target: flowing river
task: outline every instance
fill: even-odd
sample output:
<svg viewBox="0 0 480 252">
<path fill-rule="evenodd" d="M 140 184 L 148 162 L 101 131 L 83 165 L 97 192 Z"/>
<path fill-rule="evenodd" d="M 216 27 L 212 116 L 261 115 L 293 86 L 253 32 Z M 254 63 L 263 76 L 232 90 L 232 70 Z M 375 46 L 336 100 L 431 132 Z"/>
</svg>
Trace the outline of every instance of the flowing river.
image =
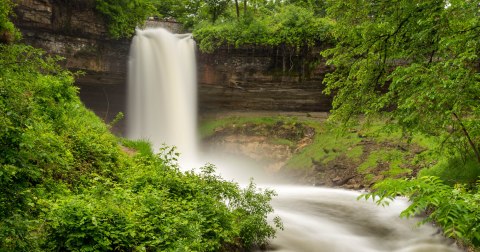
<svg viewBox="0 0 480 252">
<path fill-rule="evenodd" d="M 284 231 L 278 231 L 277 236 L 272 242 L 272 251 L 296 252 L 398 252 L 451 252 L 460 251 L 456 246 L 442 236 L 438 229 L 430 224 L 420 226 L 416 224 L 422 219 L 418 218 L 405 219 L 399 217 L 401 212 L 409 206 L 407 200 L 402 198 L 395 200 L 385 207 L 379 206 L 371 200 L 358 199 L 362 192 L 357 191 L 309 186 L 301 186 L 289 185 L 287 181 L 266 172 L 262 169 L 261 165 L 236 155 L 214 152 L 201 154 L 207 160 L 218 165 L 220 175 L 226 179 L 237 181 L 241 184 L 246 184 L 253 176 L 260 187 L 272 189 L 279 195 L 272 201 L 275 211 L 274 215 L 281 217 L 284 225 Z"/>
<path fill-rule="evenodd" d="M 361 192 L 325 188 L 282 185 L 279 181 L 268 180 L 255 164 L 250 164 L 231 158 L 215 161 L 216 157 L 225 155 L 217 153 L 209 157 L 200 158 L 217 164 L 223 177 L 242 183 L 254 176 L 261 187 L 273 188 L 279 194 L 272 203 L 275 209 L 275 214 L 281 217 L 285 230 L 278 232 L 277 237 L 272 242 L 272 251 L 365 252 L 387 251 L 408 252 L 460 251 L 454 246 L 449 244 L 432 225 L 417 226 L 418 219 L 402 219 L 398 217 L 401 211 L 408 206 L 408 201 L 401 199 L 396 200 L 387 207 L 379 207 L 371 201 L 357 200 Z M 196 89 L 195 44 L 190 35 L 174 35 L 162 29 L 138 30 L 132 42 L 129 62 L 128 83 L 127 137 L 134 139 L 149 139 L 157 149 L 163 143 L 177 146 L 182 154 L 181 164 L 191 166 L 192 160 L 199 160 L 196 130 Z"/>
<path fill-rule="evenodd" d="M 391 251 L 404 252 L 437 252 L 458 251 L 453 246 L 449 246 L 446 241 L 435 228 L 430 225 L 417 226 L 418 219 L 403 219 L 399 217 L 400 212 L 408 206 L 406 201 L 399 199 L 391 203 L 389 207 L 379 207 L 371 201 L 357 200 L 360 192 L 336 189 L 303 187 L 278 186 L 274 188 L 280 196 L 273 202 L 277 214 L 282 218 L 285 228 L 272 243 L 277 251 L 325 251 L 348 252 L 352 251 L 361 252 Z"/>
</svg>

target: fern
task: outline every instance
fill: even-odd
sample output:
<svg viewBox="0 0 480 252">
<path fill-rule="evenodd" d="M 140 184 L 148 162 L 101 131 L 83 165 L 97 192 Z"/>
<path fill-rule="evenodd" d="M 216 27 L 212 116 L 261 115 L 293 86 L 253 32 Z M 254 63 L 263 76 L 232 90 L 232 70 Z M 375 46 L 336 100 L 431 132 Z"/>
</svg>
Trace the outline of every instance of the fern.
<svg viewBox="0 0 480 252">
<path fill-rule="evenodd" d="M 476 246 L 480 245 L 480 192 L 479 194 L 480 183 L 477 183 L 476 187 L 472 189 L 467 189 L 464 185 L 458 184 L 453 187 L 446 185 L 442 180 L 437 177 L 431 176 L 425 176 L 415 179 L 387 179 L 375 185 L 373 192 L 360 196 L 366 199 L 372 198 L 378 204 L 385 205 L 399 195 L 405 196 L 409 198 L 411 202 L 408 208 L 401 212 L 401 217 L 411 217 L 424 212 L 430 214 L 420 224 L 428 222 L 435 222 L 442 228 L 445 235 L 459 240 Z"/>
</svg>

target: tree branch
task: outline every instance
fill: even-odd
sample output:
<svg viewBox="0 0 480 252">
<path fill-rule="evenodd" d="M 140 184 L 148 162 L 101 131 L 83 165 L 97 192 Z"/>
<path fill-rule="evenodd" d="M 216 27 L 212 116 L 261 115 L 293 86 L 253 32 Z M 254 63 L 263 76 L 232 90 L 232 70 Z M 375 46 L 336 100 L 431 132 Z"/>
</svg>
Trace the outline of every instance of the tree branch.
<svg viewBox="0 0 480 252">
<path fill-rule="evenodd" d="M 458 115 L 454 112 L 453 113 L 453 114 L 456 119 L 459 123 L 465 136 L 467 137 L 468 141 L 476 156 L 477 158 L 477 160 L 480 164 L 480 154 L 478 149 L 472 140 L 466 128 L 463 123 L 460 119 Z"/>
</svg>

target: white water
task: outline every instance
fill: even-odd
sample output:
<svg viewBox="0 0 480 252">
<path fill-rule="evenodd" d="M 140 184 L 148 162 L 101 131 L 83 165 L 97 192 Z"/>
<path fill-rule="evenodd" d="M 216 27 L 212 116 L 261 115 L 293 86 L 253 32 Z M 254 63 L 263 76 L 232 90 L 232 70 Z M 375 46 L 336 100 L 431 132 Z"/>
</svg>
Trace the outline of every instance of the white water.
<svg viewBox="0 0 480 252">
<path fill-rule="evenodd" d="M 157 150 L 164 143 L 176 147 L 185 159 L 194 159 L 197 152 L 197 136 L 196 132 L 197 124 L 197 95 L 196 74 L 195 43 L 189 34 L 175 35 L 163 29 L 157 29 L 137 30 L 132 42 L 128 67 L 128 91 L 126 119 L 127 123 L 127 137 L 131 139 L 140 139 L 149 140 Z"/>
<path fill-rule="evenodd" d="M 282 186 L 277 184 L 272 186 L 279 195 L 273 202 L 276 213 L 284 222 L 285 230 L 278 233 L 278 237 L 272 241 L 273 248 L 278 251 L 371 252 L 389 251 L 404 252 L 459 251 L 452 246 L 448 246 L 444 240 L 430 224 L 417 228 L 415 224 L 419 219 L 404 220 L 398 217 L 402 209 L 406 208 L 407 204 L 404 200 L 397 200 L 387 208 L 378 207 L 373 202 L 357 201 L 358 192 L 337 189 L 291 186 Z M 177 146 L 184 159 L 197 161 L 196 113 L 196 70 L 194 52 L 194 43 L 189 35 L 173 35 L 162 29 L 138 30 L 132 42 L 129 64 L 128 104 L 127 115 L 127 137 L 134 139 L 149 139 L 157 149 L 163 143 Z M 222 176 L 242 182 L 255 174 L 257 182 L 272 183 L 271 176 L 261 172 L 262 168 L 240 160 L 226 159 L 224 154 L 217 153 L 205 159 L 218 164 Z M 224 159 L 214 162 L 220 156 Z"/>
<path fill-rule="evenodd" d="M 399 219 L 400 212 L 408 206 L 405 200 L 397 200 L 391 203 L 389 207 L 383 208 L 376 205 L 371 201 L 357 200 L 360 192 L 336 189 L 304 187 L 278 186 L 274 188 L 281 196 L 272 203 L 278 215 L 283 219 L 285 231 L 280 231 L 273 243 L 279 251 L 323 251 L 328 252 L 332 251 L 339 252 L 388 252 L 392 251 L 399 252 L 448 252 L 459 251 L 452 246 L 448 246 L 437 230 L 430 225 L 416 226 L 419 219 Z"/>
</svg>

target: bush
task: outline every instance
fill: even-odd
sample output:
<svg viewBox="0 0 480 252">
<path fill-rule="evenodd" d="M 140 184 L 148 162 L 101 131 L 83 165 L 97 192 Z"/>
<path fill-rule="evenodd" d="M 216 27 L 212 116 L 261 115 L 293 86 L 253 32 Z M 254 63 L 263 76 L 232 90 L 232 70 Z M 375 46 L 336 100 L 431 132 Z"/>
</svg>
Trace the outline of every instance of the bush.
<svg viewBox="0 0 480 252">
<path fill-rule="evenodd" d="M 243 247 L 248 248 L 265 243 L 274 236 L 276 230 L 267 223 L 266 218 L 273 210 L 268 203 L 273 195 L 270 191 L 258 192 L 253 184 L 241 191 L 237 185 L 223 180 L 215 175 L 213 166 L 205 166 L 201 174 L 182 173 L 177 170 L 169 154 L 163 157 L 156 155 L 139 155 L 134 157 L 136 166 L 121 173 L 119 183 L 98 178 L 98 184 L 94 184 L 82 194 L 63 198 L 55 202 L 47 214 L 47 228 L 46 249 L 51 250 L 79 250 L 86 251 L 137 250 L 186 251 L 215 251 L 224 246 Z M 282 227 L 277 219 L 276 226 Z"/>
<path fill-rule="evenodd" d="M 143 25 L 149 16 L 152 16 L 155 12 L 155 8 L 151 2 L 144 0 L 96 0 L 96 9 L 105 16 L 108 27 L 108 31 L 113 38 L 130 38 L 134 33 L 135 27 Z"/>
<path fill-rule="evenodd" d="M 379 183 L 374 186 L 374 192 L 360 196 L 367 199 L 371 197 L 379 204 L 386 204 L 400 194 L 409 197 L 411 205 L 400 214 L 404 217 L 409 217 L 426 212 L 430 214 L 420 223 L 435 222 L 442 228 L 445 235 L 475 246 L 480 246 L 480 183 L 472 189 L 459 184 L 452 186 L 447 185 L 437 177 L 431 176 L 425 176 L 416 179 L 408 180 L 404 179 L 400 180 L 388 179 Z"/>
<path fill-rule="evenodd" d="M 14 3 L 10 0 L 4 0 L 0 2 L 0 44 L 3 43 L 10 43 L 14 41 L 15 40 L 20 38 L 20 34 L 13 24 L 9 19 L 9 16 L 12 15 L 13 11 Z"/>
<path fill-rule="evenodd" d="M 453 186 L 457 183 L 463 183 L 471 185 L 474 185 L 479 178 L 480 174 L 479 164 L 475 157 L 471 156 L 462 157 L 460 154 L 457 154 L 452 157 L 444 156 L 439 159 L 438 163 L 431 167 L 420 171 L 420 176 L 434 176 L 438 177 L 443 181 L 449 185 Z"/>
<path fill-rule="evenodd" d="M 253 185 L 242 191 L 237 184 L 225 181 L 215 175 L 213 166 L 206 166 L 200 174 L 179 172 L 174 149 L 164 148 L 162 154 L 154 155 L 147 142 L 136 142 L 118 139 L 110 133 L 107 125 L 83 106 L 77 95 L 77 89 L 73 85 L 75 75 L 59 67 L 57 63 L 59 59 L 45 56 L 44 52 L 25 45 L 0 45 L 0 251 L 113 251 L 154 250 L 213 251 L 225 246 L 249 248 L 264 243 L 274 236 L 275 230 L 266 221 L 267 214 L 273 211 L 269 203 L 274 192 L 257 190 Z M 130 156 L 121 151 L 119 143 L 141 150 Z"/>
<path fill-rule="evenodd" d="M 261 9 L 256 17 L 246 17 L 245 19 L 237 20 L 230 19 L 226 21 L 213 24 L 205 21 L 198 24 L 193 31 L 194 36 L 198 43 L 201 50 L 207 52 L 211 52 L 221 46 L 226 44 L 236 46 L 247 45 L 276 46 L 285 46 L 294 52 L 299 53 L 302 47 L 313 47 L 317 42 L 330 40 L 329 29 L 330 31 L 331 21 L 315 15 L 313 10 L 307 8 L 294 5 L 286 5 L 286 6 L 274 8 L 274 10 Z"/>
</svg>

